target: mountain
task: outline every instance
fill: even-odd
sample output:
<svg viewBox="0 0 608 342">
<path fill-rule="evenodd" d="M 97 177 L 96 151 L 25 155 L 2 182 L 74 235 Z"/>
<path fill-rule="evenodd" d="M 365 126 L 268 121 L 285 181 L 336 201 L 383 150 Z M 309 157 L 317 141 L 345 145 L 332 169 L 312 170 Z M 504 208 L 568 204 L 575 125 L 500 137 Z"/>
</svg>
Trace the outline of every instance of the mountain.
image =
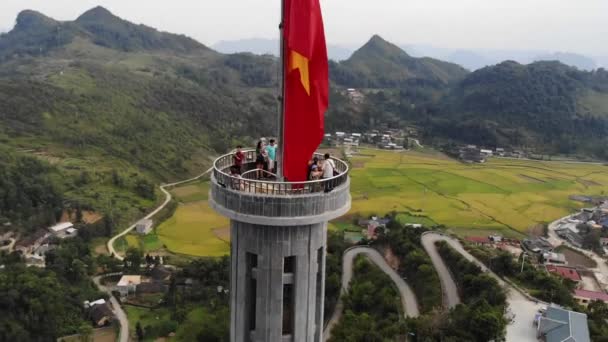
<svg viewBox="0 0 608 342">
<path fill-rule="evenodd" d="M 220 41 L 212 46 L 213 49 L 219 52 L 227 54 L 248 52 L 249 53 L 260 55 L 271 54 L 269 55 L 279 56 L 279 40 L 276 39 L 251 38 L 253 39 L 247 39 L 224 41 Z M 328 57 L 333 60 L 338 61 L 344 60 L 350 57 L 353 51 L 351 48 L 339 45 L 328 44 L 327 47 L 328 53 Z"/>
<path fill-rule="evenodd" d="M 19 13 L 15 27 L 9 32 L 0 36 L 0 148 L 7 153 L 43 162 L 53 169 L 52 184 L 43 186 L 59 190 L 64 207 L 84 208 L 105 213 L 121 213 L 119 221 L 124 223 L 154 204 L 154 184 L 197 174 L 210 165 L 210 157 L 229 150 L 237 143 L 251 145 L 256 137 L 274 134 L 276 122 L 276 59 L 245 54 L 222 55 L 185 36 L 161 32 L 147 26 L 134 24 L 119 18 L 99 7 L 86 12 L 74 21 L 57 21 L 33 11 Z M 20 205 L 17 209 L 24 212 L 6 214 L 0 207 L 0 221 L 32 216 L 32 210 Z M 36 184 L 35 180 L 14 179 L 7 189 L 21 188 L 21 183 Z M 19 220 L 14 225 L 34 228 L 31 223 Z M 52 221 L 46 213 L 43 219 Z M 53 207 L 43 213 L 54 212 Z"/>
<path fill-rule="evenodd" d="M 449 92 L 438 104 L 440 108 L 424 123 L 427 136 L 436 138 L 440 137 L 487 146 L 526 146 L 548 153 L 591 155 L 607 159 L 608 155 L 602 146 L 607 142 L 608 126 L 608 72 L 601 70 L 594 72 L 586 72 L 559 62 L 536 62 L 525 66 L 511 60 L 497 65 L 480 69 L 468 75 Z"/>
<path fill-rule="evenodd" d="M 342 86 L 362 88 L 375 88 L 398 87 L 416 84 L 429 84 L 439 86 L 455 82 L 463 78 L 468 72 L 463 68 L 457 65 L 426 57 L 422 58 L 411 57 L 399 47 L 385 40 L 378 35 L 374 35 L 365 45 L 353 53 L 350 58 L 339 63 L 330 63 L 330 74 L 333 81 Z"/>
<path fill-rule="evenodd" d="M 585 70 L 589 71 L 597 68 L 596 62 L 591 58 L 579 54 L 560 52 L 555 52 L 557 53 L 541 55 L 534 58 L 535 61 L 558 61 L 564 64 L 575 67 L 581 70 Z"/>
<path fill-rule="evenodd" d="M 556 60 L 568 65 L 576 67 L 582 70 L 592 70 L 601 65 L 600 61 L 602 57 L 590 57 L 578 54 L 565 52 L 553 52 L 537 50 L 489 49 L 459 49 L 435 47 L 430 45 L 414 44 L 402 45 L 402 48 L 413 56 L 418 57 L 422 57 L 426 56 L 458 64 L 470 70 L 476 70 L 488 66 L 495 65 L 507 60 L 512 60 L 522 64 L 528 64 L 537 61 L 549 61 Z"/>
<path fill-rule="evenodd" d="M 160 32 L 144 25 L 137 25 L 124 20 L 114 15 L 104 8 L 96 7 L 84 13 L 76 21 L 59 22 L 35 11 L 27 10 L 23 11 L 18 15 L 15 27 L 0 37 L 0 60 L 6 60 L 12 57 L 29 55 L 38 56 L 63 47 L 73 42 L 77 38 L 88 40 L 96 45 L 128 52 L 152 50 L 154 51 L 165 50 L 175 53 L 199 53 L 212 52 L 209 48 L 186 36 Z"/>
</svg>

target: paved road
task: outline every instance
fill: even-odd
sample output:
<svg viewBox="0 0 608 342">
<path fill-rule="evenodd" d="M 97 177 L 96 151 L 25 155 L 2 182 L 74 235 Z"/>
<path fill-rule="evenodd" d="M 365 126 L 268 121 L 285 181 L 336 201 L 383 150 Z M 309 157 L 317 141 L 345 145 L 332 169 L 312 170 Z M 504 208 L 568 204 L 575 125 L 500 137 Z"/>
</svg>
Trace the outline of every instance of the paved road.
<svg viewBox="0 0 608 342">
<path fill-rule="evenodd" d="M 417 300 L 414 293 L 410 287 L 393 268 L 392 269 L 381 254 L 373 248 L 361 246 L 357 246 L 349 249 L 343 254 L 342 282 L 341 297 L 348 289 L 353 273 L 353 263 L 355 258 L 359 255 L 364 255 L 375 264 L 386 274 L 389 276 L 398 289 L 405 318 L 406 317 L 417 317 L 419 314 Z M 330 320 L 324 330 L 324 342 L 329 339 L 331 330 L 339 321 L 342 315 L 344 307 L 340 298 Z"/>
<path fill-rule="evenodd" d="M 443 295 L 443 303 L 446 308 L 451 308 L 460 303 L 460 298 L 458 293 L 458 289 L 453 279 L 449 270 L 439 254 L 435 246 L 435 242 L 444 240 L 447 241 L 445 236 L 435 233 L 427 233 L 422 236 L 421 241 L 423 247 L 431 259 L 434 267 L 439 276 Z"/>
<path fill-rule="evenodd" d="M 153 211 L 141 219 L 148 219 L 152 217 L 166 207 L 166 205 L 172 200 L 172 195 L 165 189 L 167 188 L 192 181 L 197 180 L 202 177 L 209 173 L 213 169 L 211 168 L 203 173 L 195 177 L 189 179 L 176 182 L 168 184 L 164 184 L 160 186 L 160 190 L 165 194 L 165 201 L 158 207 Z M 133 224 L 123 231 L 116 235 L 111 238 L 107 243 L 107 248 L 110 254 L 119 260 L 125 259 L 117 253 L 114 248 L 114 244 L 117 239 L 127 234 L 136 227 L 138 221 Z"/>
<path fill-rule="evenodd" d="M 444 305 L 450 308 L 460 303 L 460 300 L 457 288 L 451 274 L 435 248 L 435 242 L 440 241 L 445 241 L 453 248 L 468 260 L 480 266 L 482 270 L 495 278 L 507 291 L 507 300 L 509 305 L 508 312 L 508 316 L 513 319 L 512 323 L 507 326 L 506 337 L 507 342 L 511 341 L 516 342 L 537 341 L 535 328 L 532 323 L 536 313 L 544 304 L 529 299 L 517 290 L 505 282 L 474 257 L 465 250 L 457 240 L 445 235 L 434 232 L 429 232 L 422 235 L 422 242 L 423 246 L 431 258 L 433 264 L 439 275 L 444 293 Z"/>
<path fill-rule="evenodd" d="M 120 304 L 112 294 L 111 289 L 106 287 L 102 285 L 100 281 L 101 277 L 109 276 L 114 275 L 119 275 L 123 273 L 112 273 L 114 274 L 109 274 L 93 277 L 93 280 L 96 285 L 101 291 L 105 292 L 109 295 L 111 304 L 112 304 L 114 314 L 119 321 L 120 327 L 119 339 L 117 340 L 120 342 L 129 342 L 129 324 L 126 313 L 123 310 Z"/>
</svg>

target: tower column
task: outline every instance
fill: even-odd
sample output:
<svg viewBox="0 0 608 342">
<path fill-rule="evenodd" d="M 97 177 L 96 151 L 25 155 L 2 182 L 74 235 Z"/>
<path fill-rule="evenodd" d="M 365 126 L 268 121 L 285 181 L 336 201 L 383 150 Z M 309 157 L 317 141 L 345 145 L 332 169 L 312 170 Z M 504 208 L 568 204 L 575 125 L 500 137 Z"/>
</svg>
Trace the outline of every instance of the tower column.
<svg viewBox="0 0 608 342">
<path fill-rule="evenodd" d="M 210 191 L 210 206 L 221 214 L 231 219 L 231 342 L 265 342 L 269 341 L 294 342 L 322 342 L 327 221 L 345 214 L 350 208 L 349 182 L 347 173 L 348 165 L 334 158 L 339 175 L 327 180 L 294 184 L 283 182 L 249 180 L 230 176 L 224 171 L 231 162 L 232 155 L 227 155 L 216 160 Z"/>
</svg>

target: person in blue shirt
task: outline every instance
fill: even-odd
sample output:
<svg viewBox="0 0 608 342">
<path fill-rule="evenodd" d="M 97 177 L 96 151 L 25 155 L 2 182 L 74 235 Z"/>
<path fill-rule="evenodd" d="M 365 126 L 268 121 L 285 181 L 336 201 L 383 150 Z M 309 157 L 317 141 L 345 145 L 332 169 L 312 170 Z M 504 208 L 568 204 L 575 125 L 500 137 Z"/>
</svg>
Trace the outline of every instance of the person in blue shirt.
<svg viewBox="0 0 608 342">
<path fill-rule="evenodd" d="M 266 146 L 266 150 L 268 155 L 268 171 L 273 173 L 277 173 L 275 171 L 276 151 L 277 146 L 275 144 L 275 140 L 270 138 L 269 145 Z"/>
</svg>

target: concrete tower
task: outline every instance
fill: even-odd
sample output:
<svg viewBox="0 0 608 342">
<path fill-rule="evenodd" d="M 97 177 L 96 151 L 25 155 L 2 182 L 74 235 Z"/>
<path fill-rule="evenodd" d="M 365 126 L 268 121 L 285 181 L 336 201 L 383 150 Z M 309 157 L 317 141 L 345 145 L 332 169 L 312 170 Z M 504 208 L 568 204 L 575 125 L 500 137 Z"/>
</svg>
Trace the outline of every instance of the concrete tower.
<svg viewBox="0 0 608 342">
<path fill-rule="evenodd" d="M 247 179 L 252 173 L 244 172 L 244 178 L 231 177 L 229 169 L 232 163 L 232 155 L 226 155 L 215 160 L 210 192 L 210 204 L 217 212 L 231 219 L 231 342 L 243 342 L 292 341 L 296 342 L 322 341 L 327 221 L 344 215 L 350 208 L 348 165 L 341 160 L 333 159 L 339 175 L 327 180 L 293 183 Z M 248 162 L 243 167 L 245 171 L 254 169 L 255 151 L 245 151 Z"/>
</svg>

